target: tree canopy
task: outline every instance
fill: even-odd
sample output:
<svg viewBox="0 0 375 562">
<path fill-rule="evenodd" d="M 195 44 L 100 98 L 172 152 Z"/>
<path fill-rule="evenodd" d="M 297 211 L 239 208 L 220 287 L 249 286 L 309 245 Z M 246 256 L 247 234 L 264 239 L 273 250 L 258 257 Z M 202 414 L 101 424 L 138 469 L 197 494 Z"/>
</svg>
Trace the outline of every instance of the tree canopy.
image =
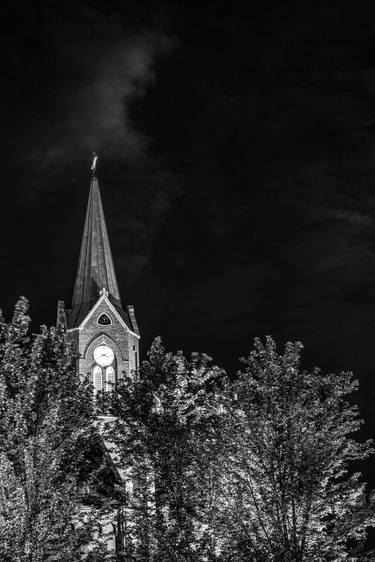
<svg viewBox="0 0 375 562">
<path fill-rule="evenodd" d="M 273 338 L 267 337 L 265 343 L 256 338 L 254 348 L 243 362 L 244 367 L 238 378 L 229 389 L 226 423 L 226 441 L 224 465 L 227 487 L 223 510 L 223 522 L 230 545 L 237 553 L 232 560 L 281 561 L 293 561 L 356 560 L 356 552 L 366 536 L 366 527 L 374 524 L 374 513 L 369 505 L 361 475 L 351 471 L 352 462 L 367 458 L 373 452 L 370 441 L 362 443 L 355 440 L 354 435 L 362 424 L 357 406 L 350 404 L 349 399 L 358 386 L 351 373 L 325 374 L 316 368 L 311 371 L 302 370 L 301 365 L 301 343 L 287 343 L 282 354 L 278 353 Z"/>
<path fill-rule="evenodd" d="M 148 526 L 155 541 L 153 555 L 155 560 L 288 561 L 358 560 L 368 526 L 374 525 L 374 516 L 360 474 L 351 472 L 353 462 L 367 458 L 373 450 L 370 442 L 360 443 L 353 437 L 361 425 L 358 408 L 348 401 L 358 385 L 350 373 L 324 374 L 318 368 L 308 371 L 301 369 L 301 343 L 288 343 L 280 355 L 273 339 L 268 337 L 263 344 L 259 338 L 243 364 L 243 368 L 232 381 L 202 355 L 198 362 L 187 360 L 181 352 L 176 355 L 166 352 L 159 338 L 155 340 L 138 373 L 111 396 L 112 412 L 121 422 L 113 433 L 125 457 L 153 477 L 155 516 L 147 515 Z"/>
<path fill-rule="evenodd" d="M 83 560 L 94 537 L 96 526 L 94 511 L 84 509 L 84 487 L 80 479 L 89 444 L 93 436 L 92 422 L 93 416 L 92 392 L 88 381 L 81 382 L 76 372 L 76 357 L 65 341 L 64 333 L 60 329 L 42 327 L 38 335 L 30 334 L 30 322 L 27 299 L 21 298 L 16 305 L 12 321 L 7 324 L 1 316 L 0 323 L 0 559 L 6 561 L 20 561 L 24 562 Z"/>
<path fill-rule="evenodd" d="M 372 444 L 355 439 L 362 422 L 352 396 L 358 385 L 351 373 L 327 374 L 318 369 L 304 370 L 301 366 L 302 343 L 288 343 L 280 353 L 273 338 L 256 339 L 239 372 L 230 377 L 205 354 L 169 353 L 157 337 L 137 371 L 114 384 L 112 390 L 94 398 L 91 382 L 77 375 L 76 358 L 62 329 L 41 327 L 39 334 L 31 334 L 27 300 L 20 298 L 9 324 L 0 315 L 0 558 L 6 562 L 24 562 L 98 560 L 172 562 L 333 562 L 365 560 L 364 543 L 368 526 L 375 526 L 374 511 L 360 473 L 353 471 L 354 464 L 365 460 L 372 452 Z M 102 528 L 103 515 L 111 518 L 117 551 L 108 553 Z"/>
</svg>

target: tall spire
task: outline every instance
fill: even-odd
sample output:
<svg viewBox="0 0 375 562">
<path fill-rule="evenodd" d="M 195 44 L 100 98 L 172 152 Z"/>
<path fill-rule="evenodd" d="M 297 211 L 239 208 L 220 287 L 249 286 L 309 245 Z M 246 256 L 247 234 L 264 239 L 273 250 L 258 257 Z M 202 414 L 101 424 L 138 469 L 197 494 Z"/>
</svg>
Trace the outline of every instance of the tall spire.
<svg viewBox="0 0 375 562">
<path fill-rule="evenodd" d="M 88 204 L 82 240 L 77 273 L 72 302 L 72 309 L 69 315 L 69 326 L 73 327 L 78 325 L 97 301 L 103 288 L 109 293 L 109 298 L 116 307 L 122 309 L 121 302 L 106 225 L 96 171 L 97 156 L 94 152 L 91 169 L 92 174 Z"/>
</svg>

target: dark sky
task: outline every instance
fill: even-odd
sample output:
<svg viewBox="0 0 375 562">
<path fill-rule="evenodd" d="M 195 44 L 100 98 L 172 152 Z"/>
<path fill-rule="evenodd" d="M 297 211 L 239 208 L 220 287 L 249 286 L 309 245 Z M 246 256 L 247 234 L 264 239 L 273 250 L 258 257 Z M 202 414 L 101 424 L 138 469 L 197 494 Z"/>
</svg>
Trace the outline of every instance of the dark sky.
<svg viewBox="0 0 375 562">
<path fill-rule="evenodd" d="M 247 353 L 254 337 L 271 333 L 282 346 L 288 338 L 304 342 L 306 368 L 317 364 L 325 370 L 353 370 L 362 387 L 357 397 L 369 436 L 375 434 L 375 290 L 375 4 L 371 2 L 318 2 L 238 3 L 203 2 L 199 8 L 188 2 L 38 0 L 12 3 L 1 16 L 1 187 L 0 221 L 1 304 L 8 315 L 19 294 L 30 298 L 34 323 L 54 323 L 57 299 L 71 299 L 89 187 L 90 153 L 96 149 L 100 155 L 98 170 L 109 232 L 123 299 L 135 305 L 145 351 L 154 336 L 161 335 L 170 350 L 204 351 L 231 371 L 237 368 L 237 358 Z M 374 473 L 375 460 L 366 470 Z"/>
</svg>

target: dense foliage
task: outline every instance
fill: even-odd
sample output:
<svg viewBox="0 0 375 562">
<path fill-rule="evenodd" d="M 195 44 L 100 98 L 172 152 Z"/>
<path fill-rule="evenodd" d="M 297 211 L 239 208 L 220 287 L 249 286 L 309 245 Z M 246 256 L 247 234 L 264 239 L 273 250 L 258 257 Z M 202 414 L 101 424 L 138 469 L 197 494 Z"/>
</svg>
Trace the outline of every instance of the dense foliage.
<svg viewBox="0 0 375 562">
<path fill-rule="evenodd" d="M 148 537 L 147 550 L 137 553 L 137 546 L 145 547 L 144 541 L 134 535 L 127 543 L 136 559 L 147 560 L 281 561 L 286 562 L 359 560 L 366 528 L 374 523 L 373 510 L 369 507 L 360 474 L 349 472 L 351 462 L 365 459 L 371 452 L 371 443 L 359 443 L 352 437 L 361 425 L 357 407 L 349 404 L 348 398 L 358 385 L 350 373 L 324 375 L 318 369 L 308 372 L 300 369 L 301 343 L 288 343 L 283 354 L 278 354 L 273 339 L 267 337 L 265 345 L 259 340 L 244 363 L 245 369 L 231 382 L 204 357 L 189 363 L 183 355 L 166 353 L 159 339 L 155 341 L 138 374 L 112 394 L 111 404 L 117 423 L 111 435 L 123 452 L 122 460 L 131 459 L 132 466 L 141 469 L 140 479 L 149 474 L 149 481 L 143 489 L 149 496 L 127 513 L 135 532 L 140 524 Z M 153 506 L 154 512 L 146 511 L 141 506 Z"/>
<path fill-rule="evenodd" d="M 213 549 L 213 531 L 210 525 L 210 514 L 215 496 L 218 492 L 210 452 L 214 438 L 215 426 L 220 416 L 216 397 L 225 375 L 218 367 L 212 366 L 208 357 L 201 355 L 188 362 L 181 352 L 175 355 L 165 351 L 159 339 L 155 339 L 148 355 L 148 360 L 143 362 L 138 373 L 118 388 L 110 402 L 111 413 L 116 417 L 116 423 L 109 432 L 111 440 L 115 441 L 121 453 L 120 464 L 127 465 L 133 479 L 137 484 L 137 490 L 133 497 L 133 504 L 128 516 L 134 524 L 124 544 L 126 556 L 131 552 L 134 560 L 145 560 L 151 558 L 156 561 L 203 560 L 210 556 Z M 141 539 L 148 536 L 147 543 Z"/>
<path fill-rule="evenodd" d="M 0 559 L 5 562 L 20 561 L 24 562 L 83 560 L 88 552 L 87 545 L 93 546 L 93 533 L 96 523 L 93 510 L 83 510 L 83 487 L 79 485 L 80 473 L 85 461 L 85 454 L 92 435 L 92 405 L 90 384 L 81 382 L 76 373 L 76 360 L 65 341 L 64 335 L 59 329 L 42 327 L 39 335 L 31 336 L 29 332 L 28 302 L 21 298 L 16 305 L 12 321 L 8 324 L 1 317 L 0 322 Z"/>
<path fill-rule="evenodd" d="M 370 442 L 358 443 L 353 436 L 361 424 L 357 407 L 349 404 L 348 398 L 358 385 L 350 373 L 324 374 L 318 369 L 308 372 L 301 369 L 300 363 L 302 344 L 288 342 L 282 355 L 277 354 L 275 342 L 269 337 L 264 344 L 257 338 L 254 349 L 243 362 L 245 367 L 229 391 L 229 406 L 226 418 L 226 452 L 223 462 L 225 495 L 223 503 L 223 526 L 227 547 L 232 553 L 231 560 L 282 561 L 335 561 L 360 559 L 360 547 L 366 535 L 366 527 L 374 524 L 374 514 L 366 499 L 365 486 L 361 481 L 360 474 L 350 472 L 350 462 L 365 459 L 372 451 Z"/>
<path fill-rule="evenodd" d="M 189 360 L 181 353 L 167 353 L 158 337 L 139 369 L 94 402 L 92 385 L 76 375 L 76 359 L 61 329 L 42 327 L 38 335 L 30 335 L 27 300 L 20 298 L 10 324 L 0 317 L 0 559 L 6 562 L 23 562 L 97 560 L 172 562 L 333 562 L 366 560 L 363 548 L 367 528 L 375 525 L 374 514 L 359 473 L 352 472 L 353 462 L 365 460 L 372 451 L 370 442 L 360 443 L 353 438 L 361 423 L 357 407 L 349 401 L 357 386 L 350 373 L 324 374 L 319 370 L 305 371 L 300 367 L 302 344 L 289 342 L 280 355 L 272 338 L 256 341 L 241 370 L 231 379 L 204 354 L 193 354 Z M 115 537 L 116 553 L 106 552 L 106 537 L 103 533 L 103 520 L 110 521 Z"/>
</svg>

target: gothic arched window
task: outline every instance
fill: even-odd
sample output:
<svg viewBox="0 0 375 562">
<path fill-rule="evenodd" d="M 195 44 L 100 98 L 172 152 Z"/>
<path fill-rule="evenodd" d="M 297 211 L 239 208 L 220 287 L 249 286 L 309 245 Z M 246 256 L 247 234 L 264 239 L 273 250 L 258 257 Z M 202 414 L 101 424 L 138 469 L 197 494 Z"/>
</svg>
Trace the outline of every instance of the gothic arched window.
<svg viewBox="0 0 375 562">
<path fill-rule="evenodd" d="M 107 326 L 112 324 L 111 319 L 107 314 L 104 313 L 100 315 L 97 321 L 98 324 Z"/>
<path fill-rule="evenodd" d="M 110 366 L 108 367 L 107 367 L 105 372 L 106 378 L 106 391 L 110 391 L 112 390 L 115 383 L 115 371 L 113 367 L 114 366 Z"/>
<path fill-rule="evenodd" d="M 93 374 L 93 378 L 94 394 L 95 394 L 103 389 L 102 373 L 102 369 L 99 365 L 95 365 L 92 372 Z"/>
</svg>

